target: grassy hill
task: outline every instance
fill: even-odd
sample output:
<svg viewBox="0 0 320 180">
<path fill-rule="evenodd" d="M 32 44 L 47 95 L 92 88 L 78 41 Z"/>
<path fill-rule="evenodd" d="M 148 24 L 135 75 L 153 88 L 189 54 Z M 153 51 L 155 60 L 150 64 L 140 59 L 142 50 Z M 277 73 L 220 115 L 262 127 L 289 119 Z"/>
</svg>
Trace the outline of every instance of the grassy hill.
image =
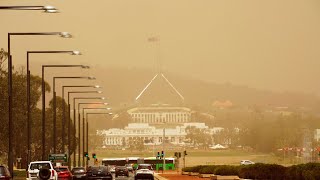
<svg viewBox="0 0 320 180">
<path fill-rule="evenodd" d="M 311 94 L 307 94 L 295 92 L 272 92 L 272 91 L 256 89 L 252 87 L 228 84 L 220 84 L 193 79 L 179 76 L 173 73 L 163 73 L 167 78 L 184 97 L 185 98 L 184 103 L 174 91 L 165 81 L 163 78 L 157 77 L 155 80 L 140 98 L 139 102 L 143 104 L 161 103 L 176 104 L 184 104 L 190 106 L 197 106 L 205 109 L 210 108 L 215 101 L 230 101 L 235 106 L 253 106 L 272 107 L 283 106 L 294 108 L 303 107 L 309 109 L 316 109 L 320 107 L 320 100 L 318 96 Z M 95 71 L 105 72 L 105 74 L 100 74 L 96 77 L 104 80 L 105 84 L 102 84 L 106 89 L 110 98 L 110 102 L 115 106 L 124 108 L 125 107 L 135 106 L 135 99 L 142 90 L 150 81 L 156 73 L 142 69 L 127 69 L 115 68 L 99 69 L 99 68 Z"/>
</svg>

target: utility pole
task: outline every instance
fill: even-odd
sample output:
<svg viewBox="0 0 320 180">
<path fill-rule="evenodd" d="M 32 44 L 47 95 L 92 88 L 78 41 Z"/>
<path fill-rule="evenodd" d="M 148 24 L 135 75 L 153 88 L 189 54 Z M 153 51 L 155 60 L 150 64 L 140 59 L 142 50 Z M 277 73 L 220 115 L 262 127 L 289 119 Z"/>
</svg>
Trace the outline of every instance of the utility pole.
<svg viewBox="0 0 320 180">
<path fill-rule="evenodd" d="M 164 173 L 165 165 L 165 126 L 163 129 L 163 162 L 162 173 Z"/>
</svg>

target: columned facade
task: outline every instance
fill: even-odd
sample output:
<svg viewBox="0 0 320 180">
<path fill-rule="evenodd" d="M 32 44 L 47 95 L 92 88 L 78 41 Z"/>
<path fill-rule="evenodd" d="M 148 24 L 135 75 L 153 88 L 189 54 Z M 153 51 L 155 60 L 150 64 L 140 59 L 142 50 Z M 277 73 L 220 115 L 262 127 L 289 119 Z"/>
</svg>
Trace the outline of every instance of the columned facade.
<svg viewBox="0 0 320 180">
<path fill-rule="evenodd" d="M 171 123 L 175 124 L 180 123 L 186 123 L 191 121 L 191 111 L 189 108 L 181 107 L 176 107 L 156 106 L 152 106 L 150 107 L 139 107 L 128 110 L 128 114 L 130 115 L 133 121 L 133 123 L 147 123 L 152 124 Z"/>
<path fill-rule="evenodd" d="M 138 141 L 143 142 L 144 145 L 158 145 L 162 144 L 163 140 L 163 128 L 157 128 L 146 123 L 131 123 L 123 129 L 119 129 L 113 128 L 113 129 L 97 131 L 99 132 L 97 133 L 105 137 L 104 146 L 120 146 L 127 147 L 133 141 Z M 184 123 L 184 124 L 177 126 L 173 128 L 165 128 L 165 135 L 166 143 L 170 143 L 173 145 L 184 145 L 185 143 L 187 133 L 185 129 L 191 126 L 201 129 L 206 129 L 209 134 L 217 130 L 210 129 L 203 123 Z"/>
</svg>

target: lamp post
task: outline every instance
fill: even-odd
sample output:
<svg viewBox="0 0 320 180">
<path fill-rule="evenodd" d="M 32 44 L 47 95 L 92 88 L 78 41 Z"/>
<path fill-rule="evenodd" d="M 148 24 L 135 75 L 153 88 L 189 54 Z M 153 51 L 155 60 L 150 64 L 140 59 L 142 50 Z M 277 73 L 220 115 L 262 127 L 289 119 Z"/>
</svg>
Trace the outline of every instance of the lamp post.
<svg viewBox="0 0 320 180">
<path fill-rule="evenodd" d="M 85 100 L 100 99 L 104 100 L 106 98 L 102 97 L 74 97 L 73 105 L 74 109 L 74 126 L 76 130 L 76 127 L 76 100 Z M 80 143 L 79 141 L 78 156 L 79 154 L 78 160 L 78 164 L 80 167 Z M 73 147 L 75 152 L 76 148 L 76 133 L 74 133 L 74 142 L 73 144 L 75 145 Z M 80 116 L 78 122 L 79 126 L 78 128 L 79 130 L 78 135 L 80 140 Z M 74 167 L 76 163 L 76 155 L 74 152 Z M 90 93 L 92 92 L 81 91 L 76 92 L 79 93 Z M 74 91 L 73 93 L 75 93 Z"/>
<path fill-rule="evenodd" d="M 55 7 L 51 6 L 0 6 L 0 9 L 3 10 L 42 10 L 46 13 L 57 13 L 58 11 Z"/>
<path fill-rule="evenodd" d="M 86 150 L 89 154 L 89 142 L 88 144 L 89 138 L 89 126 L 88 122 L 89 118 L 89 115 L 100 114 L 105 114 L 112 115 L 112 113 L 104 113 L 98 112 L 100 113 L 86 113 L 86 133 L 87 131 L 86 136 Z M 86 164 L 88 167 L 88 157 L 87 160 Z"/>
<path fill-rule="evenodd" d="M 56 153 L 56 96 L 55 85 L 56 79 L 86 79 L 93 80 L 96 78 L 89 76 L 67 76 L 65 77 L 53 77 L 53 152 Z"/>
<path fill-rule="evenodd" d="M 82 142 L 83 146 L 82 144 L 82 151 L 84 154 L 85 150 L 85 123 L 84 110 L 86 109 L 90 109 L 88 108 L 83 108 L 82 113 L 82 118 L 83 122 L 82 120 L 83 127 Z M 100 102 L 95 102 L 91 103 L 78 103 L 78 108 L 79 118 L 80 120 L 80 106 L 82 105 L 97 104 L 104 105 L 108 105 L 108 103 Z M 85 164 L 85 160 L 83 155 L 82 157 L 82 163 L 84 167 Z M 111 108 L 101 108 L 104 109 L 111 110 Z M 93 109 L 97 109 L 99 108 L 95 108 Z"/>
<path fill-rule="evenodd" d="M 45 100 L 45 83 L 44 78 L 45 68 L 52 67 L 65 67 L 63 68 L 72 67 L 79 67 L 87 69 L 89 68 L 89 66 L 79 65 L 42 65 L 42 159 L 45 160 Z"/>
<path fill-rule="evenodd" d="M 8 134 L 9 138 L 8 147 L 8 164 L 10 173 L 13 175 L 13 156 L 12 151 L 13 153 L 12 144 L 13 129 L 12 112 L 12 65 L 11 46 L 11 36 L 26 36 L 45 35 L 58 35 L 65 38 L 69 38 L 73 37 L 67 32 L 24 32 L 22 33 L 8 33 L 8 116 L 9 123 L 8 126 Z M 2 9 L 8 9 L 8 6 L 2 6 Z M 16 10 L 23 10 L 23 8 L 19 9 Z M 12 8 L 10 9 L 14 9 L 16 8 Z"/>
<path fill-rule="evenodd" d="M 30 77 L 31 73 L 29 67 L 29 59 L 30 55 L 28 54 L 33 54 L 56 53 L 65 53 L 73 55 L 80 55 L 82 54 L 78 51 L 27 51 L 27 121 L 28 123 L 27 127 L 28 131 L 27 135 L 28 153 L 28 157 L 27 159 L 28 165 L 31 160 L 31 140 L 32 142 L 31 135 L 31 125 L 32 121 L 31 116 L 31 81 Z"/>
<path fill-rule="evenodd" d="M 62 124 L 65 124 L 66 120 L 65 122 L 65 105 L 64 88 L 74 87 L 85 88 L 93 87 L 91 88 L 102 88 L 98 85 L 77 85 L 75 86 L 62 86 L 62 100 L 63 98 L 62 107 L 63 111 L 62 118 Z M 63 125 L 62 128 L 62 152 L 65 152 L 65 129 Z M 69 116 L 68 123 L 68 129 L 69 129 L 70 113 L 70 108 L 69 99 L 69 95 L 68 97 L 68 101 L 69 113 L 68 111 Z M 68 154 L 70 153 L 69 151 Z M 69 140 L 69 137 L 68 138 Z M 68 144 L 69 146 L 69 143 Z M 70 166 L 69 167 L 70 169 Z"/>
</svg>

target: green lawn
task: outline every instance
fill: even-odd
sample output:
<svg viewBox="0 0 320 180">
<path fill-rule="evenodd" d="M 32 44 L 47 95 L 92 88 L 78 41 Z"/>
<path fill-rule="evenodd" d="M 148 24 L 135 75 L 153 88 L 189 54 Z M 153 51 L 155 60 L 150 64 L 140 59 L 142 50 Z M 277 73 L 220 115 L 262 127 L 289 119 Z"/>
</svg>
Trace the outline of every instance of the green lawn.
<svg viewBox="0 0 320 180">
<path fill-rule="evenodd" d="M 245 156 L 256 155 L 256 153 L 247 152 L 236 150 L 193 150 L 191 151 L 187 150 L 187 153 L 189 157 L 213 157 L 228 156 L 232 157 L 237 156 Z M 98 157 L 102 158 L 119 157 L 153 157 L 154 155 L 152 151 L 140 151 L 120 150 L 99 150 L 94 152 L 98 155 Z M 173 157 L 175 151 L 169 150 L 171 151 L 166 151 L 165 153 L 167 157 Z M 159 151 L 155 150 L 155 154 Z M 183 150 L 179 152 L 183 153 Z M 160 149 L 159 152 L 161 151 Z"/>
</svg>

